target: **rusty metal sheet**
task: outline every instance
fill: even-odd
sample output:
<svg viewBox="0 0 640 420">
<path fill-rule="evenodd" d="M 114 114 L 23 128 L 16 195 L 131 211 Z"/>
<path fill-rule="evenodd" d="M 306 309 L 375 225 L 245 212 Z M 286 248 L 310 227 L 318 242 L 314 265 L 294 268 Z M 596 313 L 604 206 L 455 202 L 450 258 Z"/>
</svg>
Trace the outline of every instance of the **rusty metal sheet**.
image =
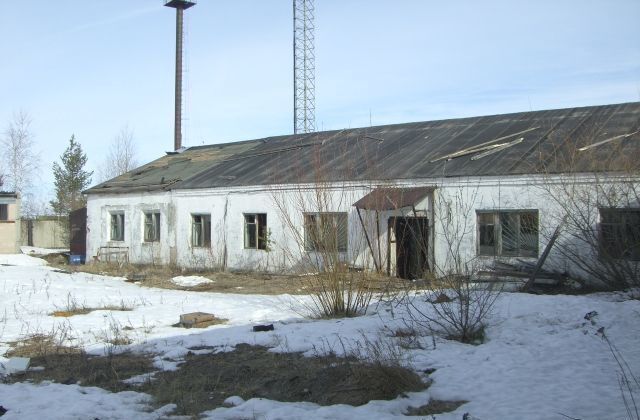
<svg viewBox="0 0 640 420">
<path fill-rule="evenodd" d="M 435 187 L 421 187 L 409 188 L 387 187 L 376 188 L 352 205 L 357 208 L 367 210 L 387 211 L 400 209 L 414 206 L 434 191 Z"/>
</svg>

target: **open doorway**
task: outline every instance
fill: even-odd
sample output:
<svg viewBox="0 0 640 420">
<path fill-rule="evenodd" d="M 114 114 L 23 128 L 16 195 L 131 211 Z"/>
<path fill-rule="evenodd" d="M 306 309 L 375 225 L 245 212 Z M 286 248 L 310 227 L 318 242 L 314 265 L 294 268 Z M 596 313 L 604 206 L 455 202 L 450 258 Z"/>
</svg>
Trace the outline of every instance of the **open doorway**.
<svg viewBox="0 0 640 420">
<path fill-rule="evenodd" d="M 424 274 L 430 271 L 428 260 L 429 226 L 428 217 L 390 217 L 388 222 L 389 230 L 389 263 L 392 263 L 395 258 L 395 270 L 396 276 L 405 279 L 415 279 L 424 278 Z"/>
</svg>

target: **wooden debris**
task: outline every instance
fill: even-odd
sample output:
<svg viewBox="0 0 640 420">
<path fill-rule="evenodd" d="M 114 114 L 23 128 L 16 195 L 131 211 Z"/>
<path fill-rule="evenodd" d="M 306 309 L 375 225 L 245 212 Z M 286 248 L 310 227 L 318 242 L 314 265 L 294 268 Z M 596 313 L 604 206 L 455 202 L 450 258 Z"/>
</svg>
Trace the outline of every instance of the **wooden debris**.
<svg viewBox="0 0 640 420">
<path fill-rule="evenodd" d="M 522 289 L 525 291 L 530 291 L 534 284 L 538 275 L 542 269 L 542 267 L 548 256 L 552 247 L 554 246 L 555 242 L 559 236 L 562 228 L 566 222 L 568 216 L 565 216 L 560 223 L 556 228 L 551 238 L 546 246 L 533 271 L 529 279 Z"/>
<path fill-rule="evenodd" d="M 207 327 L 211 325 L 219 324 L 225 322 L 226 320 L 215 317 L 215 315 L 209 313 L 201 312 L 194 312 L 180 315 L 180 322 L 174 326 L 186 328 L 203 328 Z"/>
</svg>

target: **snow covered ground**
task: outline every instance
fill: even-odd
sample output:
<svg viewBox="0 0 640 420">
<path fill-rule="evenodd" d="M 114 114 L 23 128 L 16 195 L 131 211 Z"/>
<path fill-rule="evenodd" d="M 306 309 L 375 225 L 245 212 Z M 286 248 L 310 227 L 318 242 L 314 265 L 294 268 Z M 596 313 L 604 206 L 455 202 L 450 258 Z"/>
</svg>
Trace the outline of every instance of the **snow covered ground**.
<svg viewBox="0 0 640 420">
<path fill-rule="evenodd" d="M 207 284 L 215 282 L 210 279 L 200 276 L 176 276 L 171 279 L 172 283 L 180 286 L 189 287 L 197 286 L 203 284 Z"/>
<path fill-rule="evenodd" d="M 45 248 L 29 246 L 21 246 L 20 249 L 23 254 L 32 255 L 46 255 L 60 253 L 69 252 L 69 248 Z"/>
<path fill-rule="evenodd" d="M 309 403 L 285 403 L 260 399 L 243 401 L 235 397 L 235 407 L 216 409 L 203 414 L 206 418 L 329 419 L 374 419 L 403 418 L 408 407 L 426 404 L 430 399 L 470 401 L 451 413 L 436 415 L 436 419 L 459 419 L 467 412 L 480 419 L 563 419 L 563 415 L 584 419 L 624 419 L 626 414 L 618 383 L 618 368 L 606 344 L 596 332 L 601 326 L 635 373 L 640 376 L 640 301 L 628 299 L 624 294 L 597 294 L 585 296 L 538 296 L 504 293 L 498 300 L 487 331 L 488 342 L 474 346 L 436 338 L 434 347 L 431 337 L 422 337 L 422 349 L 406 350 L 407 362 L 418 372 L 435 367 L 431 388 L 389 401 L 374 401 L 359 407 L 340 405 L 324 407 Z M 328 320 L 310 320 L 303 317 L 309 297 L 241 295 L 144 288 L 123 279 L 82 273 L 69 274 L 57 272 L 40 260 L 24 256 L 0 256 L 0 268 L 0 356 L 9 349 L 8 343 L 38 332 L 72 331 L 73 343 L 100 354 L 114 328 L 128 327 L 126 333 L 133 342 L 133 348 L 157 353 L 156 366 L 172 370 L 190 347 L 200 345 L 219 346 L 229 350 L 239 343 L 260 344 L 273 347 L 273 351 L 304 351 L 311 355 L 320 350 L 341 352 L 366 337 L 390 337 L 392 331 L 405 327 L 403 307 L 374 304 L 366 316 L 348 319 Z M 0 404 L 9 410 L 2 419 L 165 418 L 171 414 L 171 405 L 155 410 L 149 408 L 149 395 L 132 392 L 111 393 L 100 389 L 75 385 L 18 383 L 0 385 Z M 188 330 L 171 327 L 183 312 L 208 311 L 229 322 L 202 330 Z M 96 308 L 110 305 L 126 307 L 129 311 L 100 310 L 67 318 L 52 317 L 51 313 L 74 305 Z M 275 323 L 274 332 L 253 333 L 251 327 L 254 323 Z M 595 325 L 584 319 L 585 314 L 596 310 Z"/>
</svg>

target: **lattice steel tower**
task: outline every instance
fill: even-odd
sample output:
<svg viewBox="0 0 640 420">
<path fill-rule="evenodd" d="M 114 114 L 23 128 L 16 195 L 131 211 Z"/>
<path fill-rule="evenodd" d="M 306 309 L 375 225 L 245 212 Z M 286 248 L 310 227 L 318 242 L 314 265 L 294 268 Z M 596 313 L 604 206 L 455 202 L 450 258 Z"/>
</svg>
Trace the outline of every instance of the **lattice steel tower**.
<svg viewBox="0 0 640 420">
<path fill-rule="evenodd" d="M 315 62 L 314 39 L 314 0 L 293 0 L 294 34 L 293 40 L 294 68 L 294 133 L 307 133 L 316 131 L 315 114 Z"/>
<path fill-rule="evenodd" d="M 184 38 L 183 23 L 183 11 L 195 5 L 196 0 L 165 0 L 165 6 L 176 9 L 176 48 L 175 71 L 175 103 L 174 126 L 174 150 L 179 150 L 182 146 L 182 92 L 183 54 L 183 42 Z"/>
</svg>

